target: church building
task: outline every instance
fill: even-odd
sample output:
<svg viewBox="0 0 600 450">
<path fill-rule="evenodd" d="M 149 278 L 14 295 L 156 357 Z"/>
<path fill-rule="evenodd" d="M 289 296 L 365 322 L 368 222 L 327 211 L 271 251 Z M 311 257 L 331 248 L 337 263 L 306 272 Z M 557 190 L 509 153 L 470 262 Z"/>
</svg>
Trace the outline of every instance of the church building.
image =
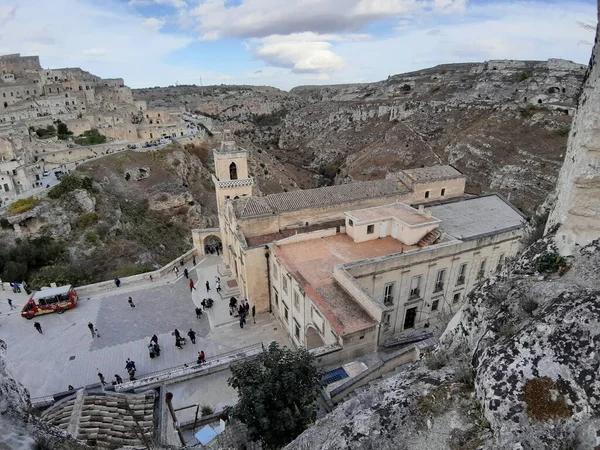
<svg viewBox="0 0 600 450">
<path fill-rule="evenodd" d="M 223 264 L 220 270 L 225 295 L 232 293 L 248 299 L 258 312 L 269 311 L 277 317 L 296 345 L 311 349 L 328 346 L 342 348 L 344 357 L 352 357 L 372 351 L 389 339 L 407 330 L 432 326 L 456 312 L 467 294 L 479 280 L 498 270 L 506 259 L 514 256 L 519 251 L 525 220 L 521 213 L 498 195 L 469 196 L 465 194 L 466 178 L 453 167 L 445 165 L 407 170 L 388 174 L 385 179 L 258 196 L 252 196 L 253 179 L 248 174 L 247 152 L 232 141 L 225 141 L 213 152 L 215 171 L 214 181 L 218 206 L 219 229 L 193 230 L 194 245 L 203 254 L 206 240 L 217 236 L 221 239 Z"/>
</svg>

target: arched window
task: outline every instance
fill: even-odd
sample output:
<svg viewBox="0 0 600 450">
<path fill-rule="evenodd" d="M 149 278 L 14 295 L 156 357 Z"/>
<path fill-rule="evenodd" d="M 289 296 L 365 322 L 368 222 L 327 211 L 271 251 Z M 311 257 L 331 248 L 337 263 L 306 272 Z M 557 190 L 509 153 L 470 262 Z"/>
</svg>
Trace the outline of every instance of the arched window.
<svg viewBox="0 0 600 450">
<path fill-rule="evenodd" d="M 237 175 L 237 167 L 235 163 L 233 162 L 232 162 L 229 167 L 230 177 L 231 180 L 235 180 L 238 178 Z"/>
</svg>

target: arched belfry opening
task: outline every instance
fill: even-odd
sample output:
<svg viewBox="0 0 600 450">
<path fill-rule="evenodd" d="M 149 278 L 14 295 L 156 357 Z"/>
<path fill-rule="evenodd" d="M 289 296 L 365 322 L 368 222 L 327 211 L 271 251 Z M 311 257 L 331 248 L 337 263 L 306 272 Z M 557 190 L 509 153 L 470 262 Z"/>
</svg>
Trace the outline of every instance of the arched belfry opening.
<svg viewBox="0 0 600 450">
<path fill-rule="evenodd" d="M 238 179 L 237 171 L 237 167 L 235 163 L 233 162 L 229 165 L 230 180 L 234 180 Z"/>
</svg>

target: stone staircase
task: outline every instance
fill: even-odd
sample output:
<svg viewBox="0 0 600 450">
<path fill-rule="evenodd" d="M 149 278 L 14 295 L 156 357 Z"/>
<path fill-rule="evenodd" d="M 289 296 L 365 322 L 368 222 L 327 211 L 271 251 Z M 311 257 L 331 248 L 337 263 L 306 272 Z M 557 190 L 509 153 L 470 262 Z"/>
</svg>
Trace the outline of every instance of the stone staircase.
<svg viewBox="0 0 600 450">
<path fill-rule="evenodd" d="M 437 241 L 441 236 L 442 233 L 437 229 L 435 229 L 426 234 L 422 239 L 418 241 L 416 245 L 421 248 L 431 245 Z"/>
</svg>

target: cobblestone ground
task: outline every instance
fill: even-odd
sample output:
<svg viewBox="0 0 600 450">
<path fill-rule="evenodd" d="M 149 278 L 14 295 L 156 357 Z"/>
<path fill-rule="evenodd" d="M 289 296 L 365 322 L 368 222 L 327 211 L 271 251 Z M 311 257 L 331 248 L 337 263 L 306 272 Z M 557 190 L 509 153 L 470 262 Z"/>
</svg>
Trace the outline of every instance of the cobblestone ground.
<svg viewBox="0 0 600 450">
<path fill-rule="evenodd" d="M 49 395 L 66 390 L 69 383 L 76 388 L 98 382 L 97 371 L 103 372 L 107 382 L 114 380 L 114 373 L 126 379 L 125 362 L 129 357 L 136 362 L 138 376 L 195 361 L 198 350 L 204 350 L 209 357 L 261 342 L 267 344 L 274 339 L 285 345 L 290 345 L 288 338 L 267 313 L 257 316 L 256 324 L 248 324 L 242 331 L 236 323 L 223 323 L 211 330 L 207 316 L 215 311 L 208 311 L 200 320 L 196 319 L 194 309 L 205 293 L 197 291 L 190 293 L 188 282 L 182 275 L 176 280 L 173 274 L 164 279 L 133 286 L 124 286 L 87 298 L 81 298 L 77 307 L 62 314 L 48 314 L 30 321 L 20 317 L 20 312 L 27 299 L 27 294 L 14 294 L 8 291 L 0 291 L 0 338 L 7 343 L 6 363 L 13 376 L 28 388 L 32 397 Z M 195 279 L 214 279 L 220 258 L 208 257 L 190 271 Z M 181 350 L 174 347 L 173 329 L 178 328 L 184 335 L 191 326 L 197 332 L 197 344 L 188 343 Z M 152 334 L 157 334 L 162 351 L 160 357 L 150 360 L 147 345 Z M 99 329 L 100 337 L 93 339 L 87 325 L 91 321 Z M 32 326 L 35 321 L 41 322 L 44 334 L 39 334 Z M 137 308 L 130 309 L 126 301 L 130 294 Z M 14 310 L 10 310 L 7 299 L 13 298 Z M 227 308 L 225 303 L 219 307 Z"/>
<path fill-rule="evenodd" d="M 186 280 L 183 278 L 172 284 L 148 288 L 130 293 L 125 292 L 121 294 L 116 290 L 113 295 L 102 299 L 95 323 L 100 333 L 100 338 L 93 341 L 90 350 L 96 350 L 111 346 L 144 338 L 148 336 L 172 333 L 176 327 L 184 336 L 191 327 L 197 333 L 197 337 L 204 337 L 210 332 L 210 326 L 205 313 L 200 320 L 195 317 L 194 305 L 191 301 L 190 290 Z M 158 343 L 162 346 L 174 346 L 175 341 L 173 337 Z M 136 307 L 132 309 L 126 301 L 130 294 Z"/>
</svg>

